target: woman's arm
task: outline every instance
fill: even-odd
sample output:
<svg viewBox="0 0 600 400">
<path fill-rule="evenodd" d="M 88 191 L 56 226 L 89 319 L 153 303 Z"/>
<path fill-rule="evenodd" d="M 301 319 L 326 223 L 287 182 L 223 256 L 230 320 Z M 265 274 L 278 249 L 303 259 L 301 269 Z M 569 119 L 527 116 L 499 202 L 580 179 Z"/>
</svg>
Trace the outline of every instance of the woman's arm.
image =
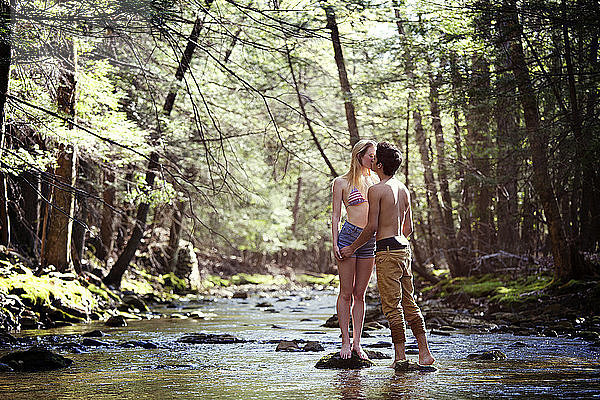
<svg viewBox="0 0 600 400">
<path fill-rule="evenodd" d="M 331 219 L 332 235 L 333 247 L 334 255 L 339 261 L 342 258 L 338 248 L 337 243 L 339 231 L 339 225 L 341 217 L 341 212 L 343 192 L 343 181 L 339 178 L 333 179 L 332 190 L 332 215 Z"/>
</svg>

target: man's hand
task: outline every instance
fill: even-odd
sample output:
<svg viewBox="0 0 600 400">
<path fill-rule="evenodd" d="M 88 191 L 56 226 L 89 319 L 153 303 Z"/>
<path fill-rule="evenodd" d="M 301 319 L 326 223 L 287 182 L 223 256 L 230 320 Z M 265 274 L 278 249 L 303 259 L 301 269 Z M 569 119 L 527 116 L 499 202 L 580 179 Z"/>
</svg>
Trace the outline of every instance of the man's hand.
<svg viewBox="0 0 600 400">
<path fill-rule="evenodd" d="M 355 251 L 352 247 L 353 246 L 344 246 L 340 251 L 342 257 L 345 258 L 351 257 Z"/>
</svg>

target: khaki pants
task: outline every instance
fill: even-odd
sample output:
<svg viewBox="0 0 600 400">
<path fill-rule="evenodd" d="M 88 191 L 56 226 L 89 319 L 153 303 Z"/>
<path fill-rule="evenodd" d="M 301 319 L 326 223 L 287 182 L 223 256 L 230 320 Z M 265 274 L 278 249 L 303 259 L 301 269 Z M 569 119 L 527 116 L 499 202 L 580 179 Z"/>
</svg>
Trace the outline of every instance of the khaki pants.
<svg viewBox="0 0 600 400">
<path fill-rule="evenodd" d="M 414 291 L 411 267 L 411 253 L 409 248 L 400 250 L 385 250 L 377 252 L 375 258 L 378 288 L 381 296 L 382 308 L 390 326 L 393 343 L 402 343 L 406 342 L 405 331 L 405 319 L 410 326 L 415 336 L 425 333 L 425 323 L 421 312 L 414 299 L 413 293 Z"/>
</svg>

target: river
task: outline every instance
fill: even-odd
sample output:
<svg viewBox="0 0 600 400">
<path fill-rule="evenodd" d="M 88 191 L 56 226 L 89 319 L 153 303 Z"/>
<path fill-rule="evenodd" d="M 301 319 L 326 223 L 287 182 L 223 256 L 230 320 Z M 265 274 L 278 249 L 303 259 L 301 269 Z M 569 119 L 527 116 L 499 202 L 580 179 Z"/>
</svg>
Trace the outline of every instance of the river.
<svg viewBox="0 0 600 400">
<path fill-rule="evenodd" d="M 82 354 L 60 353 L 74 361 L 70 368 L 48 372 L 26 373 L 8 372 L 0 373 L 0 399 L 97 399 L 454 399 L 600 398 L 600 349 L 580 339 L 514 336 L 510 334 L 475 334 L 458 331 L 449 336 L 429 335 L 430 346 L 437 360 L 438 372 L 395 373 L 389 366 L 392 360 L 374 360 L 375 367 L 354 371 L 324 370 L 313 368 L 321 356 L 338 349 L 339 330 L 320 326 L 335 312 L 335 292 L 308 290 L 291 292 L 280 291 L 243 299 L 214 298 L 187 302 L 179 308 L 163 308 L 155 311 L 165 314 L 200 311 L 213 317 L 205 319 L 160 318 L 130 322 L 126 328 L 108 328 L 99 322 L 41 331 L 24 331 L 15 336 L 43 336 L 42 342 L 53 340 L 81 342 L 81 334 L 97 328 L 108 334 L 99 339 L 116 344 L 131 340 L 151 341 L 159 345 L 157 349 L 106 347 L 90 348 Z M 250 342 L 235 344 L 184 344 L 176 341 L 184 335 L 198 332 L 231 334 Z M 325 352 L 276 352 L 276 339 L 318 340 L 325 348 Z M 508 356 L 504 361 L 467 361 L 467 354 L 498 348 Z M 372 336 L 363 340 L 365 345 L 390 340 L 388 328 L 368 332 Z M 272 303 L 271 311 L 255 305 L 264 301 Z M 414 338 L 408 333 L 408 344 L 414 343 Z M 390 347 L 381 351 L 392 355 Z M 1 356 L 9 350 L 1 350 Z"/>
</svg>

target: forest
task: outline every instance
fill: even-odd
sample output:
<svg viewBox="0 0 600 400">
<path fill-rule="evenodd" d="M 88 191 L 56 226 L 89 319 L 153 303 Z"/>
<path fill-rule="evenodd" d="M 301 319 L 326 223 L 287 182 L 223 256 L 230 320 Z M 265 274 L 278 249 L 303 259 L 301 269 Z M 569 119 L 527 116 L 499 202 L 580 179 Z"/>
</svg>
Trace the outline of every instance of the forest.
<svg viewBox="0 0 600 400">
<path fill-rule="evenodd" d="M 254 257 L 255 262 L 296 260 L 306 270 L 329 271 L 333 264 L 329 223 L 331 179 L 347 171 L 351 146 L 360 138 L 391 141 L 404 151 L 401 177 L 413 192 L 415 265 L 426 275 L 426 266 L 448 270 L 454 278 L 535 264 L 550 269 L 556 279 L 564 281 L 592 276 L 600 237 L 599 125 L 598 8 L 597 1 L 380 1 L 319 2 L 143 0 L 111 1 L 9 1 L 2 1 L 1 116 L 0 242 L 38 268 L 53 265 L 59 272 L 92 269 L 91 257 L 104 272 L 103 281 L 118 287 L 122 276 L 142 250 L 162 272 L 173 270 L 181 243 L 226 256 Z"/>
<path fill-rule="evenodd" d="M 196 258 L 213 273 L 234 272 L 237 264 L 261 273 L 268 264 L 289 266 L 300 271 L 333 272 L 336 264 L 331 252 L 331 180 L 348 170 L 351 146 L 362 138 L 394 142 L 403 152 L 403 163 L 398 174 L 411 190 L 415 222 L 413 267 L 425 282 L 438 283 L 441 270 L 452 278 L 490 274 L 514 276 L 546 274 L 556 283 L 597 278 L 600 231 L 599 92 L 600 72 L 598 56 L 599 10 L 597 0 L 557 1 L 284 1 L 178 0 L 1 1 L 0 86 L 1 141 L 0 152 L 0 240 L 6 261 L 13 258 L 39 274 L 50 271 L 97 277 L 116 290 L 131 269 L 186 278 L 181 259 Z"/>
</svg>

